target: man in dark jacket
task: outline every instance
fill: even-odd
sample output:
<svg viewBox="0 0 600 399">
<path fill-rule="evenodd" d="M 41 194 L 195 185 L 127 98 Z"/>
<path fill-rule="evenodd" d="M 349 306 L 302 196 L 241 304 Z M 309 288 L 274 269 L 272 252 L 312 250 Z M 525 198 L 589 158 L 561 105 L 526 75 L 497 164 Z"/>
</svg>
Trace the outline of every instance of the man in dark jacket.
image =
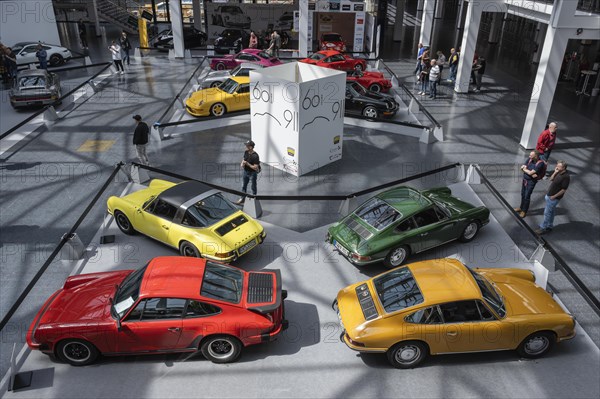
<svg viewBox="0 0 600 399">
<path fill-rule="evenodd" d="M 36 57 L 38 58 L 40 65 L 40 69 L 44 69 L 45 71 L 47 68 L 47 53 L 46 51 L 41 44 L 38 44 L 36 53 Z"/>
<path fill-rule="evenodd" d="M 539 153 L 535 150 L 530 152 L 529 158 L 525 162 L 519 169 L 523 172 L 523 176 L 521 188 L 521 202 L 519 207 L 514 209 L 517 212 L 521 218 L 525 217 L 529 209 L 531 196 L 537 182 L 542 179 L 545 166 L 545 162 L 539 158 Z"/>
<path fill-rule="evenodd" d="M 142 117 L 139 115 L 134 115 L 133 118 L 136 122 L 137 125 L 135 131 L 134 130 L 133 143 L 136 148 L 137 156 L 141 164 L 148 166 L 150 165 L 146 152 L 147 148 L 149 133 L 149 128 L 147 124 L 142 121 Z"/>
<path fill-rule="evenodd" d="M 257 194 L 257 176 L 261 169 L 259 155 L 254 150 L 255 144 L 251 139 L 245 143 L 246 151 L 244 152 L 243 159 L 240 166 L 243 170 L 243 180 L 242 191 L 246 194 L 248 183 L 251 182 L 251 187 L 252 193 L 255 197 Z M 245 201 L 245 195 L 236 202 L 242 205 Z"/>
<path fill-rule="evenodd" d="M 124 64 L 126 62 L 129 67 L 130 63 L 130 55 L 129 53 L 131 48 L 131 44 L 129 40 L 125 31 L 123 31 L 121 36 L 120 39 L 120 43 L 121 49 L 124 53 L 123 62 Z"/>
<path fill-rule="evenodd" d="M 77 23 L 79 35 L 82 47 L 86 50 L 88 48 L 87 37 L 86 38 L 87 33 L 87 29 L 82 19 L 79 19 L 78 23 Z"/>
</svg>

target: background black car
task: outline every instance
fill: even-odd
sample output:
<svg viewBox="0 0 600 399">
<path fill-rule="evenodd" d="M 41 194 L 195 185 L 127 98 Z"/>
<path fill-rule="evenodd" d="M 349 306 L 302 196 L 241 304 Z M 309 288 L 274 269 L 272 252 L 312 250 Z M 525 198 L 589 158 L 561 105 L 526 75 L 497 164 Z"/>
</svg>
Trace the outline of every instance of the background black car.
<svg viewBox="0 0 600 399">
<path fill-rule="evenodd" d="M 361 115 L 368 118 L 391 117 L 395 115 L 398 110 L 399 105 L 393 97 L 386 94 L 369 91 L 357 82 L 346 82 L 345 105 L 345 115 L 349 116 L 356 115 Z"/>
<path fill-rule="evenodd" d="M 184 26 L 183 30 L 184 38 L 184 44 L 185 48 L 205 47 L 207 39 L 207 34 L 190 26 Z M 173 49 L 173 34 L 171 29 L 162 31 L 158 34 L 156 40 L 155 38 L 154 47 L 160 49 Z"/>
<path fill-rule="evenodd" d="M 232 49 L 237 53 L 243 49 L 248 47 L 249 41 L 249 34 L 247 31 L 240 29 L 224 29 L 221 33 L 214 41 L 214 48 L 217 53 L 228 53 Z"/>
</svg>

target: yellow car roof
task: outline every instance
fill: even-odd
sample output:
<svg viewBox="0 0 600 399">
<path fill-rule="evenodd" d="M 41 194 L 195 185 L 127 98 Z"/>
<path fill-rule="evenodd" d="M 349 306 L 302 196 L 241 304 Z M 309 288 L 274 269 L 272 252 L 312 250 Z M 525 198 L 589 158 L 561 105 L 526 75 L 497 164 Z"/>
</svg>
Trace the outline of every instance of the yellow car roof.
<svg viewBox="0 0 600 399">
<path fill-rule="evenodd" d="M 250 82 L 250 78 L 245 76 L 234 76 L 236 77 L 231 77 L 229 78 L 235 81 L 240 84 L 246 84 Z"/>
<path fill-rule="evenodd" d="M 475 280 L 467 268 L 459 260 L 448 258 L 417 262 L 407 265 L 417 282 L 426 303 L 434 304 L 479 298 L 481 297 L 481 292 Z"/>
</svg>

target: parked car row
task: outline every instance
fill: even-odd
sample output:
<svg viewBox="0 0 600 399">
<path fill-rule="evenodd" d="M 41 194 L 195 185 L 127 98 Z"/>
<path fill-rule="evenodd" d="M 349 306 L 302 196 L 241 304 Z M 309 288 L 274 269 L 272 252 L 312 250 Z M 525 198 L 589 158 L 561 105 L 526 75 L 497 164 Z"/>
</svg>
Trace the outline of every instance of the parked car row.
<svg viewBox="0 0 600 399">
<path fill-rule="evenodd" d="M 280 270 L 245 271 L 227 264 L 251 251 L 264 241 L 266 235 L 260 223 L 238 209 L 218 191 L 197 181 L 172 182 L 153 180 L 148 187 L 124 196 L 108 198 L 107 208 L 124 234 L 140 233 L 179 250 L 182 257 L 156 257 L 140 269 L 114 271 L 72 276 L 43 305 L 33 320 L 26 336 L 28 346 L 75 366 L 89 365 L 100 356 L 178 352 L 200 353 L 214 363 L 228 363 L 237 360 L 245 347 L 274 340 L 289 324 L 285 312 L 286 293 Z M 470 269 L 455 259 L 439 259 L 402 265 L 409 255 L 429 249 L 452 240 L 471 241 L 489 220 L 489 210 L 482 206 L 475 206 L 455 198 L 447 187 L 421 191 L 408 187 L 399 187 L 374 196 L 330 228 L 326 238 L 333 248 L 357 266 L 383 261 L 392 270 L 340 290 L 332 304 L 343 330 L 341 340 L 352 350 L 369 353 L 385 353 L 391 365 L 397 368 L 413 368 L 422 363 L 429 355 L 515 349 L 522 357 L 536 358 L 545 354 L 557 343 L 575 337 L 575 320 L 545 291 L 535 284 L 535 276 L 531 271 L 520 269 Z"/>
</svg>

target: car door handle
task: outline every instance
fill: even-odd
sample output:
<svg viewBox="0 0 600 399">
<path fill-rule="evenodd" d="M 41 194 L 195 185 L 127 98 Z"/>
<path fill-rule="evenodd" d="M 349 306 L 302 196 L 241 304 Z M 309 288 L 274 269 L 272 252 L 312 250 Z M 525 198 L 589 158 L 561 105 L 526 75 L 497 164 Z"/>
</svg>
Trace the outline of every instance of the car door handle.
<svg viewBox="0 0 600 399">
<path fill-rule="evenodd" d="M 447 335 L 452 336 L 457 336 L 457 332 L 447 332 Z"/>
<path fill-rule="evenodd" d="M 172 327 L 168 328 L 168 331 L 173 332 L 179 332 L 180 330 L 180 328 L 176 327 Z"/>
<path fill-rule="evenodd" d="M 428 234 L 428 232 L 424 233 L 421 233 L 420 235 L 421 237 L 429 235 Z"/>
<path fill-rule="evenodd" d="M 166 225 L 162 225 L 162 226 L 165 230 L 169 230 L 169 227 Z"/>
</svg>

